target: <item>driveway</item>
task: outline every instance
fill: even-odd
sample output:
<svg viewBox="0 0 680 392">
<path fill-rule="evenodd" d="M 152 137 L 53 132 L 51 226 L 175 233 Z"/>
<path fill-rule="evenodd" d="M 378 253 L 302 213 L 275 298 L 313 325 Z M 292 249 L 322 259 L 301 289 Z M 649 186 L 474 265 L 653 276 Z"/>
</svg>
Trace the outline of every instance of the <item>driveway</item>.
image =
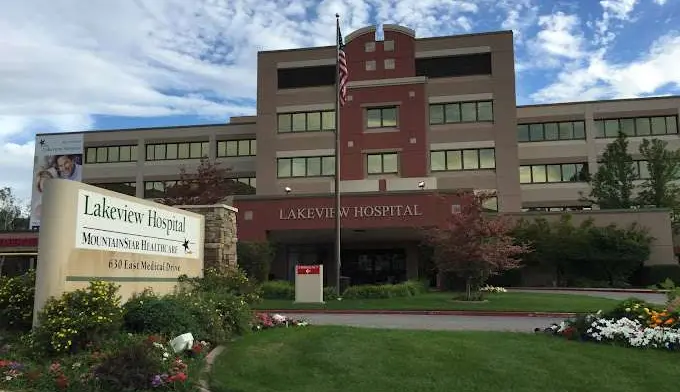
<svg viewBox="0 0 680 392">
<path fill-rule="evenodd" d="M 618 292 L 605 292 L 599 291 L 577 290 L 542 290 L 520 289 L 508 289 L 509 291 L 516 292 L 539 293 L 551 293 L 560 294 L 583 295 L 623 300 L 633 297 L 655 304 L 664 304 L 666 301 L 666 294 L 650 293 Z"/>
<path fill-rule="evenodd" d="M 504 331 L 533 333 L 534 328 L 544 328 L 553 323 L 558 323 L 564 319 L 558 318 L 526 317 L 471 316 L 413 315 L 392 315 L 356 314 L 349 315 L 345 314 L 305 314 L 283 313 L 288 316 L 309 321 L 312 325 L 338 325 L 359 327 L 376 328 L 433 330 L 464 330 L 487 331 Z"/>
</svg>

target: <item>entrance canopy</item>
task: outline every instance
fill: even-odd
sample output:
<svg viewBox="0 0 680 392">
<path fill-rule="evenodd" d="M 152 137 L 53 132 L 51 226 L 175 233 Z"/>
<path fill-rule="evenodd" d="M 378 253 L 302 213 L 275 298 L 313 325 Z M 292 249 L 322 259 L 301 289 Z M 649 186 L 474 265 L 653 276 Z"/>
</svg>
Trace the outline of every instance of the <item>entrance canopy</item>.
<svg viewBox="0 0 680 392">
<path fill-rule="evenodd" d="M 457 201 L 456 194 L 436 193 L 428 191 L 411 192 L 404 193 L 400 192 L 360 194 L 344 194 L 341 198 L 341 208 L 342 228 L 347 230 L 347 235 L 359 237 L 371 235 L 370 230 L 379 230 L 388 233 L 390 229 L 410 229 L 431 226 L 441 226 L 451 214 Z M 309 233 L 313 236 L 324 236 L 331 232 L 331 241 L 335 220 L 334 196 L 330 194 L 321 195 L 277 196 L 273 197 L 251 196 L 235 198 L 235 204 L 238 209 L 238 239 L 249 241 L 265 240 L 270 232 L 278 236 L 295 235 L 288 233 L 278 233 L 286 231 L 300 231 Z"/>
</svg>

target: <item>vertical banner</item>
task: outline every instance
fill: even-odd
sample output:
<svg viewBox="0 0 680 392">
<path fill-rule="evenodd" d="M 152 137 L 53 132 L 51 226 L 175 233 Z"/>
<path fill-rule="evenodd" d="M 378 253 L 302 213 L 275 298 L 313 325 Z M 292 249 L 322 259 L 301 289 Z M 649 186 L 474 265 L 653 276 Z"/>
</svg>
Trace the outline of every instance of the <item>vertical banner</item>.
<svg viewBox="0 0 680 392">
<path fill-rule="evenodd" d="M 84 149 L 83 133 L 75 134 L 48 134 L 36 136 L 33 174 L 30 219 L 30 228 L 35 229 L 40 228 L 42 200 L 42 194 L 46 180 L 54 178 L 62 178 L 82 182 L 82 169 Z"/>
</svg>

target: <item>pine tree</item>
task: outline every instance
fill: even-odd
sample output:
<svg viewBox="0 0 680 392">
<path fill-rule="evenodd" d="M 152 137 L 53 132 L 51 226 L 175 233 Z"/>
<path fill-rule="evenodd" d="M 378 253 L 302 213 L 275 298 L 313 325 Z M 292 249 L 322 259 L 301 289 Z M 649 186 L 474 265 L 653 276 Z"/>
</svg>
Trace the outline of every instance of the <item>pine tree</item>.
<svg viewBox="0 0 680 392">
<path fill-rule="evenodd" d="M 627 136 L 620 132 L 618 137 L 606 147 L 600 164 L 596 173 L 591 177 L 590 181 L 591 191 L 588 198 L 583 199 L 599 206 L 600 209 L 628 209 L 636 205 L 633 195 L 634 186 L 633 182 L 638 177 L 632 156 L 628 152 L 628 143 Z"/>
</svg>

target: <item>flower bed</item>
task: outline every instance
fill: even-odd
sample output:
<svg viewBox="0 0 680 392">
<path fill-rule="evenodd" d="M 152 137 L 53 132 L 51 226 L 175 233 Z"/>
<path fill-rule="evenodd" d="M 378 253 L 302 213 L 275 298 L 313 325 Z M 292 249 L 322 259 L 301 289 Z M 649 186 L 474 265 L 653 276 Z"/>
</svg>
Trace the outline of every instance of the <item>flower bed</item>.
<svg viewBox="0 0 680 392">
<path fill-rule="evenodd" d="M 485 285 L 479 289 L 480 292 L 491 293 L 506 293 L 507 291 L 505 288 L 496 286 Z"/>
<path fill-rule="evenodd" d="M 673 351 L 680 351 L 680 312 L 677 306 L 677 298 L 670 298 L 666 306 L 649 304 L 637 299 L 631 299 L 624 301 L 612 311 L 604 313 L 600 311 L 596 313 L 583 315 L 554 324 L 542 330 L 546 333 L 574 340 L 597 342 L 606 342 L 631 347 L 661 349 Z M 541 332 L 540 327 L 535 332 Z"/>
<path fill-rule="evenodd" d="M 158 336 L 144 336 L 128 334 L 108 341 L 104 345 L 91 347 L 76 354 L 50 358 L 34 358 L 27 352 L 28 348 L 20 343 L 3 343 L 0 353 L 0 390 L 73 391 L 105 391 L 166 389 L 175 390 L 188 390 L 197 385 L 199 373 L 210 344 L 204 341 L 195 342 L 188 350 L 179 350 L 176 354 L 165 339 Z"/>
<path fill-rule="evenodd" d="M 255 331 L 258 331 L 266 329 L 286 327 L 303 327 L 309 324 L 305 321 L 296 319 L 288 317 L 283 315 L 277 314 L 259 313 L 255 313 L 254 319 L 252 323 L 253 327 L 251 328 Z"/>
</svg>

